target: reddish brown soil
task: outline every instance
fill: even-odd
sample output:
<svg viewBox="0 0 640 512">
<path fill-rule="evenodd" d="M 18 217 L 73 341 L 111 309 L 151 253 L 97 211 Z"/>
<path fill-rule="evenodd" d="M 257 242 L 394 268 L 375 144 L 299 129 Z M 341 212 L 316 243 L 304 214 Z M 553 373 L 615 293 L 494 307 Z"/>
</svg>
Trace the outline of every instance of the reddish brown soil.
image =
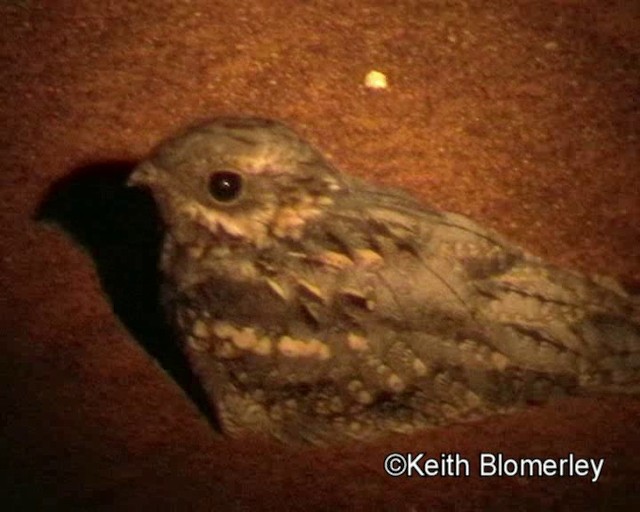
<svg viewBox="0 0 640 512">
<path fill-rule="evenodd" d="M 120 186 L 125 173 L 161 138 L 198 119 L 219 115 L 259 115 L 285 120 L 329 153 L 339 168 L 380 182 L 403 186 L 438 207 L 460 211 L 502 231 L 537 254 L 563 265 L 640 282 L 640 6 L 636 0 L 476 1 L 206 0 L 74 1 L 3 0 L 0 4 L 0 85 L 2 170 L 0 176 L 0 381 L 2 488 L 6 510 L 335 510 L 640 510 L 640 401 L 618 397 L 567 400 L 508 417 L 339 449 L 288 448 L 260 440 L 233 441 L 218 437 L 183 388 L 198 402 L 182 363 L 153 318 L 153 262 L 155 235 L 147 220 L 148 204 Z M 563 457 L 569 452 L 607 459 L 598 483 L 576 478 L 390 478 L 383 473 L 382 460 L 389 451 L 457 452 L 474 459 L 480 451 L 501 451 L 513 455 Z M 361 84 L 370 68 L 387 73 L 390 89 L 369 92 Z M 35 220 L 38 215 L 59 223 Z"/>
</svg>

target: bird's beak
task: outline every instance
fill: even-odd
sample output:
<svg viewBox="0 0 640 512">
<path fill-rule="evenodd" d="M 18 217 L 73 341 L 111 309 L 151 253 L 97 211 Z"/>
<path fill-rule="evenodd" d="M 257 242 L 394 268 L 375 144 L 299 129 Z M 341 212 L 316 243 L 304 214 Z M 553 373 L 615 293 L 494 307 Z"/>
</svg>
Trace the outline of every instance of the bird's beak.
<svg viewBox="0 0 640 512">
<path fill-rule="evenodd" d="M 150 187 L 158 181 L 158 172 L 157 168 L 147 161 L 138 165 L 130 175 L 127 181 L 127 186 L 134 187 L 140 186 L 143 187 Z"/>
</svg>

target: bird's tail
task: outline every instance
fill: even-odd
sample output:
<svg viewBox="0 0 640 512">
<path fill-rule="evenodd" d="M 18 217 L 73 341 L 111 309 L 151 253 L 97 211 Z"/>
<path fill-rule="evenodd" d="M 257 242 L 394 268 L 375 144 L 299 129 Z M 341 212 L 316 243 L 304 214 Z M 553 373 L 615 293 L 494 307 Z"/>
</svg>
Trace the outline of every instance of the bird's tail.
<svg viewBox="0 0 640 512">
<path fill-rule="evenodd" d="M 500 338 L 498 349 L 518 368 L 559 376 L 572 376 L 581 391 L 599 391 L 640 394 L 640 297 L 630 295 L 614 280 L 600 277 L 590 278 L 547 265 L 536 259 L 525 259 L 501 273 L 475 283 L 483 298 L 482 313 L 507 333 Z"/>
</svg>

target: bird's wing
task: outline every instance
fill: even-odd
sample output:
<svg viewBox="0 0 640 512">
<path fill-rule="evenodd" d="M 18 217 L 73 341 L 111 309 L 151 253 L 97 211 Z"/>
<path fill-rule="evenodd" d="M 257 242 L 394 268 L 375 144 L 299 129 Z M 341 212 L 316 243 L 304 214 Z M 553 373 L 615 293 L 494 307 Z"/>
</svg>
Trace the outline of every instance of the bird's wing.
<svg viewBox="0 0 640 512">
<path fill-rule="evenodd" d="M 327 235 L 353 257 L 356 248 L 373 251 L 381 257 L 377 266 L 356 265 L 344 272 L 333 295 L 342 298 L 338 303 L 342 322 L 358 335 L 363 334 L 381 361 L 394 360 L 392 365 L 404 374 L 411 373 L 410 362 L 416 359 L 435 368 L 458 368 L 464 375 L 464 383 L 475 378 L 480 382 L 490 374 L 540 382 L 541 376 L 549 376 L 540 394 L 546 394 L 553 385 L 636 389 L 640 380 L 640 327 L 638 323 L 638 305 L 611 280 L 596 280 L 549 265 L 515 246 L 493 231 L 482 227 L 461 215 L 419 208 L 405 196 L 373 190 L 375 201 L 365 200 L 357 218 L 352 213 L 332 220 Z"/>
</svg>

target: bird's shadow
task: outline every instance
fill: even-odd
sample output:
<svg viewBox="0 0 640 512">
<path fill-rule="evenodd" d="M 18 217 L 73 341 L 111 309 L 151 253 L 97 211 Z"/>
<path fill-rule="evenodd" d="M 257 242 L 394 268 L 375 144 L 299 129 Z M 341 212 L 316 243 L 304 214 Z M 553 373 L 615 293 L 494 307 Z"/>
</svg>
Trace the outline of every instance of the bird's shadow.
<svg viewBox="0 0 640 512">
<path fill-rule="evenodd" d="M 134 161 L 114 160 L 83 165 L 53 184 L 38 207 L 35 220 L 57 224 L 91 255 L 95 263 L 102 287 L 112 306 L 113 311 L 140 344 L 167 372 L 182 388 L 215 428 L 218 424 L 213 409 L 209 404 L 205 392 L 190 369 L 187 360 L 177 344 L 172 330 L 165 320 L 160 302 L 160 274 L 158 268 L 162 237 L 160 218 L 152 198 L 142 190 L 126 186 L 126 181 L 136 165 Z"/>
</svg>

